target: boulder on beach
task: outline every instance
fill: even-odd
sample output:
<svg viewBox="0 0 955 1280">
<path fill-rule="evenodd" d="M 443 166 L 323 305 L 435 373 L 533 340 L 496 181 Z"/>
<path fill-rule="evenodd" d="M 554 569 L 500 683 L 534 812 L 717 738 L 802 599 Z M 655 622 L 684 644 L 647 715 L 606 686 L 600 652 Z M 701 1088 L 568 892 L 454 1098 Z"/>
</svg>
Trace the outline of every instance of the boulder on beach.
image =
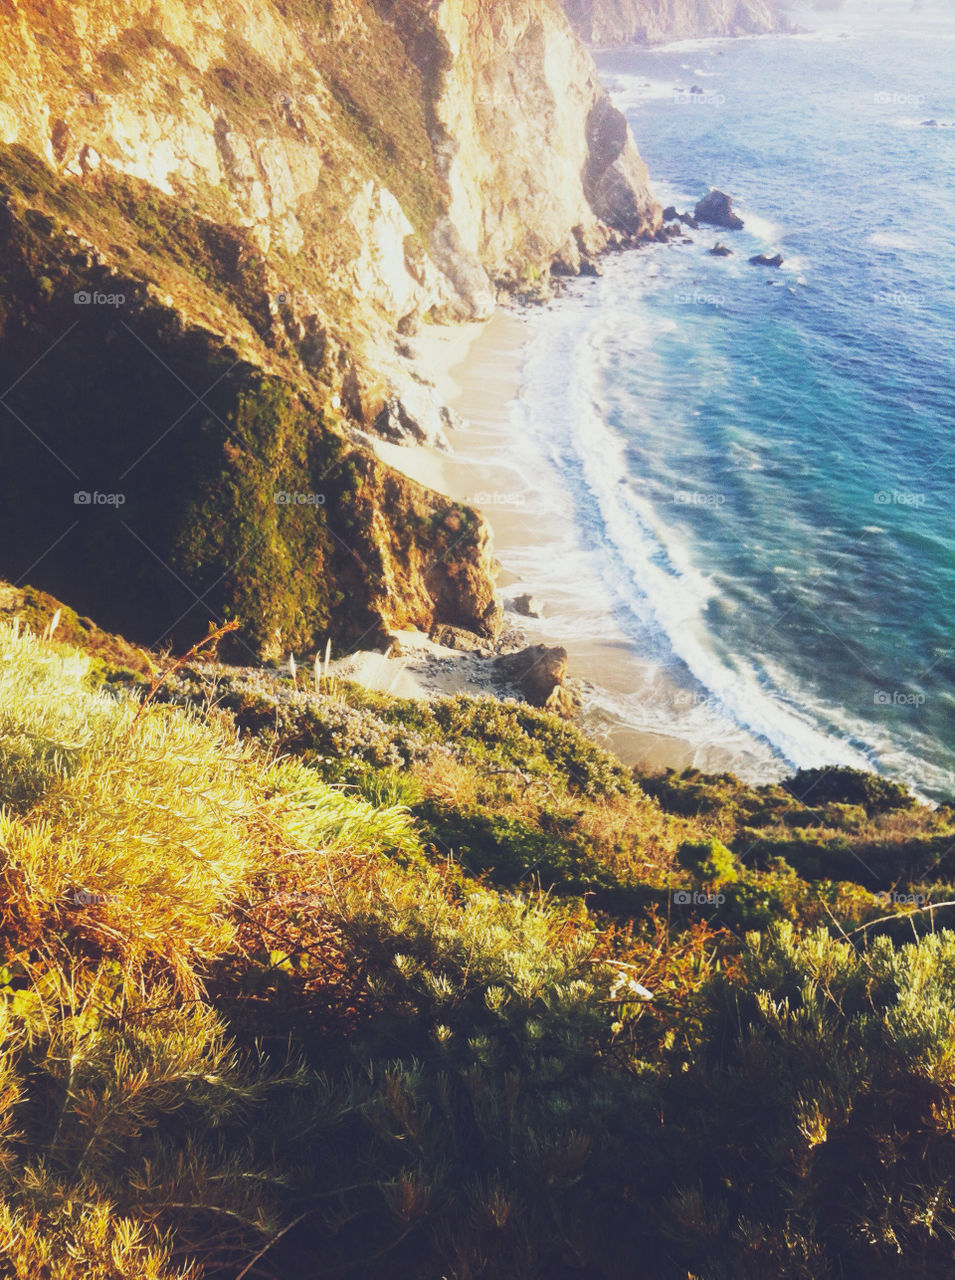
<svg viewBox="0 0 955 1280">
<path fill-rule="evenodd" d="M 717 242 L 708 252 L 712 255 L 721 257 L 732 256 L 733 251 L 721 242 Z"/>
<path fill-rule="evenodd" d="M 528 703 L 554 712 L 566 718 L 572 716 L 579 705 L 576 696 L 564 686 L 568 662 L 567 650 L 562 647 L 550 648 L 544 645 L 533 645 L 517 652 L 499 657 L 495 663 L 498 673 L 507 681 L 517 686 Z"/>
<path fill-rule="evenodd" d="M 439 624 L 432 628 L 429 639 L 434 643 L 447 648 L 468 652 L 488 652 L 487 641 L 476 634 L 463 628 L 445 624 Z"/>
<path fill-rule="evenodd" d="M 695 218 L 699 221 L 733 230 L 743 229 L 745 222 L 732 210 L 732 198 L 719 190 L 713 189 L 695 207 Z"/>
<path fill-rule="evenodd" d="M 511 608 L 521 616 L 539 619 L 543 617 L 543 607 L 538 598 L 529 593 L 524 593 L 511 600 Z"/>
<path fill-rule="evenodd" d="M 774 268 L 778 268 L 782 266 L 784 261 L 782 255 L 778 253 L 771 257 L 764 254 L 755 255 L 749 258 L 749 263 L 752 265 L 765 266 Z"/>
</svg>

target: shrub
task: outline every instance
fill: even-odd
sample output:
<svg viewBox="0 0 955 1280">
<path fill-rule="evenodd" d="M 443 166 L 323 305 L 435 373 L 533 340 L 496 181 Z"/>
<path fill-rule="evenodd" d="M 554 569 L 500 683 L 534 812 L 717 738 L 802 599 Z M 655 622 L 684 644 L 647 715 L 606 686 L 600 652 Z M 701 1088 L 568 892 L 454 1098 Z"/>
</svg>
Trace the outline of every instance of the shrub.
<svg viewBox="0 0 955 1280">
<path fill-rule="evenodd" d="M 736 863 L 732 853 L 715 837 L 700 841 L 687 841 L 682 843 L 677 850 L 677 862 L 703 885 L 716 887 L 737 879 Z"/>
<path fill-rule="evenodd" d="M 915 799 L 906 788 L 885 778 L 856 769 L 841 767 L 803 769 L 785 783 L 786 788 L 799 800 L 811 806 L 838 804 L 860 806 L 870 815 L 909 808 L 915 804 Z"/>
<path fill-rule="evenodd" d="M 715 976 L 707 987 L 703 1033 L 684 1067 L 669 1078 L 664 1125 L 672 1126 L 673 1160 L 684 1163 L 676 1191 L 667 1201 L 665 1231 L 675 1243 L 676 1256 L 704 1280 L 741 1276 L 813 1279 L 821 1276 L 940 1277 L 951 1274 L 955 1211 L 951 1189 L 955 1168 L 953 1041 L 955 1037 L 955 934 L 945 933 L 896 949 L 883 937 L 865 953 L 820 931 L 800 940 L 789 925 L 749 937 L 738 975 Z"/>
</svg>

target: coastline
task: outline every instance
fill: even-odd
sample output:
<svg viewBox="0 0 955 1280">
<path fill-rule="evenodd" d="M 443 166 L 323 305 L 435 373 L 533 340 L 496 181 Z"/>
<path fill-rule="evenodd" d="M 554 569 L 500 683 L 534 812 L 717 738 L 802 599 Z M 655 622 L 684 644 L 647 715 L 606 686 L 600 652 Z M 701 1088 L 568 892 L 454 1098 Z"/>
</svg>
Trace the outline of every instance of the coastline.
<svg viewBox="0 0 955 1280">
<path fill-rule="evenodd" d="M 414 341 L 420 368 L 466 425 L 452 432 L 452 454 L 425 447 L 375 443 L 382 457 L 411 478 L 478 508 L 489 524 L 500 569 L 498 584 L 504 599 L 534 587 L 522 577 L 530 562 L 551 550 L 559 562 L 570 522 L 537 494 L 520 465 L 515 408 L 521 393 L 524 363 L 534 332 L 534 313 L 497 310 L 489 322 L 452 328 L 425 329 Z M 674 733 L 633 725 L 622 709 L 627 700 L 651 699 L 662 678 L 657 666 L 642 658 L 614 621 L 610 599 L 596 600 L 586 619 L 581 618 L 575 591 L 558 598 L 543 598 L 543 618 L 529 618 L 507 609 L 508 623 L 525 634 L 527 643 L 564 646 L 568 651 L 570 684 L 582 696 L 581 726 L 629 764 L 647 772 L 698 765 L 713 770 L 730 768 L 733 754 L 711 744 L 706 750 Z M 419 661 L 402 664 L 400 680 L 413 679 L 421 692 L 450 692 L 448 667 L 454 665 L 448 652 L 440 685 L 433 682 Z M 474 664 L 455 654 L 461 692 L 474 690 Z M 375 666 L 373 679 L 380 685 L 400 663 L 391 658 L 385 667 Z"/>
</svg>

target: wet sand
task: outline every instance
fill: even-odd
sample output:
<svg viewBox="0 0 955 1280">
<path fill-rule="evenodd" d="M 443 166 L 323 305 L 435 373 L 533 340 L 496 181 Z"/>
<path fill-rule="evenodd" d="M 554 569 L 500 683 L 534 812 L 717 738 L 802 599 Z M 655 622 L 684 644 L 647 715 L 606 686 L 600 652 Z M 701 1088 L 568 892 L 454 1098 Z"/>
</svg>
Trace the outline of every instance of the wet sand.
<svg viewBox="0 0 955 1280">
<path fill-rule="evenodd" d="M 566 533 L 566 521 L 553 511 L 541 511 L 513 459 L 515 423 L 511 405 L 520 392 L 524 348 L 530 337 L 532 321 L 509 312 L 498 312 L 488 324 L 425 330 L 414 340 L 422 373 L 429 377 L 467 425 L 450 433 L 452 454 L 419 447 L 379 446 L 381 456 L 408 475 L 456 499 L 470 502 L 482 511 L 493 532 L 495 551 L 502 568 L 498 583 L 505 597 L 521 588 L 521 567 L 528 550 L 552 547 L 556 556 Z M 580 608 L 578 592 L 569 590 L 558 599 L 543 599 L 544 618 L 533 619 L 509 613 L 509 621 L 523 630 L 531 643 L 562 644 L 569 652 L 571 677 L 583 683 L 583 726 L 627 763 L 649 772 L 699 763 L 694 745 L 677 737 L 635 727 L 617 708 L 621 701 L 632 703 L 659 681 L 659 672 L 641 657 L 613 621 L 609 608 L 598 639 L 593 639 L 594 616 L 581 620 L 580 637 L 574 637 L 574 610 Z M 708 752 L 707 767 L 721 766 Z M 560 624 L 548 626 L 548 614 Z M 462 686 L 470 682 L 462 669 Z"/>
</svg>

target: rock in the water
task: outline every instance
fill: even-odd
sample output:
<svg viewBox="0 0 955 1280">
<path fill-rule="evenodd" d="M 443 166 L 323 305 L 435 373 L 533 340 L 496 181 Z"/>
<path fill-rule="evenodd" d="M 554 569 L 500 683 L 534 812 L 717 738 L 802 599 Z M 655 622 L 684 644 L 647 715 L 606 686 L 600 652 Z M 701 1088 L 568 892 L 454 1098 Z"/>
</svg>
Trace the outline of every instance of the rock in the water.
<svg viewBox="0 0 955 1280">
<path fill-rule="evenodd" d="M 706 197 L 697 203 L 694 213 L 696 220 L 733 230 L 741 230 L 744 226 L 744 221 L 732 211 L 732 198 L 717 189 L 710 191 Z"/>
<path fill-rule="evenodd" d="M 931 119 L 929 120 L 925 120 L 920 123 L 922 127 L 939 127 L 939 122 L 935 119 Z"/>
<path fill-rule="evenodd" d="M 752 265 L 767 266 L 767 267 L 778 268 L 782 266 L 784 261 L 782 255 L 778 253 L 771 257 L 761 254 L 750 257 L 749 262 Z"/>
<path fill-rule="evenodd" d="M 530 593 L 524 593 L 514 598 L 511 602 L 512 609 L 517 613 L 526 617 L 543 618 L 543 607 L 540 601 Z"/>
<path fill-rule="evenodd" d="M 689 92 L 694 95 L 704 95 L 704 90 L 698 86 L 695 85 L 691 87 Z"/>
<path fill-rule="evenodd" d="M 681 215 L 678 213 L 675 206 L 669 206 L 663 210 L 663 222 L 671 222 L 680 218 Z"/>
<path fill-rule="evenodd" d="M 732 256 L 733 251 L 721 242 L 717 242 L 708 252 L 712 255 L 721 257 Z"/>
<path fill-rule="evenodd" d="M 535 645 L 497 659 L 495 664 L 499 672 L 504 678 L 518 687 L 525 698 L 532 705 L 550 710 L 565 717 L 571 716 L 577 708 L 577 699 L 564 685 L 568 661 L 567 651 L 562 647 L 549 648 L 543 645 Z"/>
</svg>

